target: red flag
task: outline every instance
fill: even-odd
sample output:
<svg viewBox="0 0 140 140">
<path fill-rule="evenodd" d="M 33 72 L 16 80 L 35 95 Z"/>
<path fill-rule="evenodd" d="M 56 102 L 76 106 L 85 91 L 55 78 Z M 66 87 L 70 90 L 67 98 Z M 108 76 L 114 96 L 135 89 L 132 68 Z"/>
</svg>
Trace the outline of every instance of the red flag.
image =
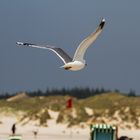
<svg viewBox="0 0 140 140">
<path fill-rule="evenodd" d="M 73 104 L 72 98 L 71 98 L 67 100 L 67 104 L 66 107 L 68 108 L 72 108 L 72 104 Z"/>
</svg>

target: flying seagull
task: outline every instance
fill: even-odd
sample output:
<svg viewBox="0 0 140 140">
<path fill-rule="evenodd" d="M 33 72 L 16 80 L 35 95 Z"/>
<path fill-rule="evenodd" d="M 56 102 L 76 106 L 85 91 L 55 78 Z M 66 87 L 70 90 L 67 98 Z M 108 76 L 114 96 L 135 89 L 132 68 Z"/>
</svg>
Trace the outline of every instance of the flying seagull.
<svg viewBox="0 0 140 140">
<path fill-rule="evenodd" d="M 58 55 L 60 59 L 64 62 L 64 65 L 60 67 L 66 69 L 64 70 L 68 70 L 77 71 L 83 69 L 86 65 L 86 61 L 84 59 L 84 55 L 88 47 L 91 46 L 91 45 L 96 39 L 100 34 L 102 31 L 105 24 L 105 19 L 103 18 L 98 26 L 94 32 L 89 35 L 89 36 L 82 41 L 76 50 L 73 58 L 70 57 L 65 51 L 60 48 L 54 47 L 55 46 L 45 45 L 40 45 L 29 43 L 17 42 L 18 45 L 21 45 L 31 47 L 37 48 L 46 49 L 53 51 L 56 55 Z"/>
</svg>

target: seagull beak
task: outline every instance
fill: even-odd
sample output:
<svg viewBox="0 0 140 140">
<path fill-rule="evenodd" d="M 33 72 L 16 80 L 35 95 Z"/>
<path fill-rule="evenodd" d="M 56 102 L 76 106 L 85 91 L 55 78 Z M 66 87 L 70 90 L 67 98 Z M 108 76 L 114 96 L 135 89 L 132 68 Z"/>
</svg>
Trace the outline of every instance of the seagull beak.
<svg viewBox="0 0 140 140">
<path fill-rule="evenodd" d="M 66 66 L 64 65 L 62 66 L 58 67 L 60 68 L 64 68 Z"/>
<path fill-rule="evenodd" d="M 59 68 L 65 68 L 63 69 L 68 70 L 72 68 L 73 67 L 69 66 L 64 65 Z"/>
</svg>

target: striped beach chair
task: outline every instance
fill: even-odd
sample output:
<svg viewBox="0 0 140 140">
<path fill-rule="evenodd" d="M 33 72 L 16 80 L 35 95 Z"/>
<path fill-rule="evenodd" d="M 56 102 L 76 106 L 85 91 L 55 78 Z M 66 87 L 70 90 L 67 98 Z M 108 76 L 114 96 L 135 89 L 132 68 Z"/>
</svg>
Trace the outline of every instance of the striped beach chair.
<svg viewBox="0 0 140 140">
<path fill-rule="evenodd" d="M 116 126 L 112 126 L 107 124 L 91 124 L 90 128 L 91 140 L 117 140 L 117 127 Z"/>
</svg>

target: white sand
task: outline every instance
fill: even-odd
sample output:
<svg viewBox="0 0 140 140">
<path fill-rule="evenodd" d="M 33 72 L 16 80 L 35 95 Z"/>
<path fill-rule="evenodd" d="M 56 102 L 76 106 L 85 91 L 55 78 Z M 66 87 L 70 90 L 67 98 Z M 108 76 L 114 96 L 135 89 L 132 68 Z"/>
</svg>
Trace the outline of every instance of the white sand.
<svg viewBox="0 0 140 140">
<path fill-rule="evenodd" d="M 33 139 L 40 140 L 70 140 L 68 139 L 75 140 L 89 140 L 90 136 L 90 131 L 89 127 L 83 129 L 81 128 L 75 127 L 71 128 L 67 128 L 66 125 L 62 124 L 56 124 L 56 119 L 59 113 L 49 110 L 49 114 L 51 115 L 52 119 L 51 119 L 47 122 L 48 126 L 49 127 L 41 127 L 37 126 L 37 122 L 33 121 L 30 121 L 28 124 L 24 125 L 20 124 L 22 123 L 17 123 L 16 127 L 17 129 L 16 134 L 18 134 L 22 135 L 23 139 L 24 140 L 35 140 Z M 9 135 L 11 134 L 11 128 L 14 123 L 18 122 L 18 119 L 13 115 L 0 114 L 0 122 L 2 122 L 0 125 L 0 140 L 7 140 Z M 134 140 L 140 140 L 140 130 L 136 130 L 135 129 L 131 130 L 119 130 L 118 135 L 119 137 L 123 135 L 134 138 Z M 36 138 L 34 136 L 33 131 L 36 130 L 38 131 L 38 134 Z"/>
</svg>

